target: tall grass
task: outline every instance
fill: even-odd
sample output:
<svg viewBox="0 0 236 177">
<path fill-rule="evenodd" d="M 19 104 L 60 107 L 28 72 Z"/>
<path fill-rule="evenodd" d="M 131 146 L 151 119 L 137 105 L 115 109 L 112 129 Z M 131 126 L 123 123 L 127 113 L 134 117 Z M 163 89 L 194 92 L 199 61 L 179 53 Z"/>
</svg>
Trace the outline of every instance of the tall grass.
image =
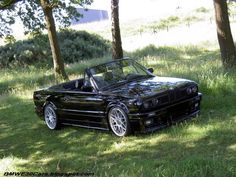
<svg viewBox="0 0 236 177">
<path fill-rule="evenodd" d="M 9 93 L 12 94 L 16 94 L 23 91 L 29 90 L 33 90 L 48 86 L 54 84 L 56 84 L 56 80 L 54 80 L 53 69 L 47 66 L 43 65 L 42 66 L 38 65 L 34 66 L 35 65 L 29 65 L 31 66 L 20 68 L 22 67 L 13 68 L 15 69 L 9 68 L 1 69 L 0 72 L 1 77 L 0 78 L 0 94 L 5 94 Z M 103 62 L 110 60 L 111 59 L 110 55 L 102 58 L 96 58 L 88 60 L 82 60 L 73 64 L 68 64 L 66 65 L 66 69 L 70 79 L 75 79 L 79 77 L 83 77 L 83 71 L 88 67 L 94 65 L 96 65 L 96 63 Z"/>
</svg>

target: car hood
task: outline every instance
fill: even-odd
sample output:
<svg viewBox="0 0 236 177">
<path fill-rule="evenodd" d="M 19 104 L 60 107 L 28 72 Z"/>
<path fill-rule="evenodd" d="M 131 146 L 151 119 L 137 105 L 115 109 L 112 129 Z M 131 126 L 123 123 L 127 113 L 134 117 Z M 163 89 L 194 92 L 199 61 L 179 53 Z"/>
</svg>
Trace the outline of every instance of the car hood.
<svg viewBox="0 0 236 177">
<path fill-rule="evenodd" d="M 177 78 L 167 77 L 160 77 L 156 76 L 148 79 L 137 80 L 130 82 L 127 83 L 121 86 L 115 88 L 109 89 L 109 92 L 111 92 L 116 95 L 132 97 L 137 96 L 144 98 L 153 96 L 154 95 L 164 92 L 168 92 L 170 90 L 174 90 L 177 88 L 183 88 L 188 86 L 194 84 L 194 82 L 189 80 Z"/>
</svg>

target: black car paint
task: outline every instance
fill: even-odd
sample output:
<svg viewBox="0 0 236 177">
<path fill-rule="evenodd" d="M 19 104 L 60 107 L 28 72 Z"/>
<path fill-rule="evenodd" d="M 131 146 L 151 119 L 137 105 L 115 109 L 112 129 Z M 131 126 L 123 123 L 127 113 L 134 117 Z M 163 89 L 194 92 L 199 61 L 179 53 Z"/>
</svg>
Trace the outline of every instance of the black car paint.
<svg viewBox="0 0 236 177">
<path fill-rule="evenodd" d="M 139 131 L 143 132 L 152 131 L 162 128 L 171 124 L 196 115 L 199 113 L 200 109 L 201 93 L 187 94 L 185 89 L 198 85 L 194 82 L 189 80 L 183 79 L 153 76 L 151 73 L 150 77 L 131 80 L 126 83 L 114 86 L 105 90 L 99 90 L 96 87 L 93 92 L 86 92 L 76 88 L 68 87 L 67 89 L 66 85 L 73 85 L 76 81 L 76 80 L 50 87 L 46 89 L 39 90 L 34 92 L 34 98 L 36 113 L 41 117 L 43 117 L 43 111 L 46 104 L 50 103 L 54 105 L 60 122 L 64 124 L 75 125 L 83 127 L 107 130 L 109 130 L 109 125 L 107 117 L 109 109 L 115 106 L 121 107 L 126 113 L 128 115 L 131 127 L 134 131 Z M 153 106 L 152 105 L 153 100 L 158 100 L 158 104 Z M 149 125 L 146 125 L 147 119 L 153 122 Z M 149 104 L 151 105 L 144 109 L 144 103 Z M 88 76 L 91 77 L 91 74 L 86 70 Z M 82 79 L 78 80 L 82 83 Z"/>
</svg>

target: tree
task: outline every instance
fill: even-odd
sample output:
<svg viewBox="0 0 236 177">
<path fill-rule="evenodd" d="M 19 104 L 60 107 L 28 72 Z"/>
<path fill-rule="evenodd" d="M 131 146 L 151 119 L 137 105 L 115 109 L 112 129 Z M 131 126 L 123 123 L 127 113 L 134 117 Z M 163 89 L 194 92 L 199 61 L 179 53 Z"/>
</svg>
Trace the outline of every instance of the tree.
<svg viewBox="0 0 236 177">
<path fill-rule="evenodd" d="M 224 67 L 227 68 L 236 67 L 236 51 L 231 32 L 229 18 L 228 12 L 227 1 L 225 0 L 214 0 L 215 16 L 216 23 L 217 27 L 217 33 L 219 45 L 220 46 L 221 56 L 222 62 Z"/>
<path fill-rule="evenodd" d="M 113 59 L 116 59 L 123 58 L 123 53 L 121 37 L 120 33 L 119 18 L 119 0 L 111 0 L 111 17 L 112 25 L 111 29 L 112 33 L 112 55 Z"/>
<path fill-rule="evenodd" d="M 69 26 L 72 18 L 78 20 L 81 16 L 76 9 L 75 5 L 80 5 L 82 6 L 86 4 L 91 4 L 93 0 L 72 0 L 68 1 L 64 0 L 41 0 L 37 1 L 33 0 L 3 0 L 0 4 L 0 11 L 2 15 L 0 18 L 0 25 L 1 23 L 0 32 L 0 37 L 11 32 L 9 25 L 14 24 L 17 17 L 21 19 L 26 30 L 25 31 L 26 34 L 30 32 L 39 33 L 43 32 L 41 31 L 47 28 L 48 36 L 52 53 L 54 68 L 55 79 L 63 78 L 61 79 L 68 79 L 64 67 L 64 63 L 63 59 L 61 55 L 60 49 L 57 37 L 56 28 L 54 16 L 60 27 L 65 27 Z M 1 24 L 5 24 L 4 28 Z"/>
<path fill-rule="evenodd" d="M 66 74 L 64 67 L 64 62 L 62 56 L 61 58 L 61 53 L 60 49 L 56 32 L 56 28 L 54 20 L 52 11 L 52 7 L 50 5 L 49 0 L 40 0 L 41 6 L 43 10 L 45 18 L 47 28 L 48 32 L 48 36 L 51 48 L 53 59 L 54 69 L 55 77 L 58 78 L 62 77 L 64 79 L 68 79 L 68 77 Z"/>
</svg>

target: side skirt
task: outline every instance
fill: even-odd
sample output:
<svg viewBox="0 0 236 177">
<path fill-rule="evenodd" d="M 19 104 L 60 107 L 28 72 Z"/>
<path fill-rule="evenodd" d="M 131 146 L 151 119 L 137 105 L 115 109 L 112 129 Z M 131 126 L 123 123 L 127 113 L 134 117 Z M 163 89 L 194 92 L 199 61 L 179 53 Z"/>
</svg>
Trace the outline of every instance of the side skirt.
<svg viewBox="0 0 236 177">
<path fill-rule="evenodd" d="M 70 123 L 62 123 L 60 124 L 74 126 L 84 128 L 91 129 L 102 130 L 109 131 L 109 129 L 107 128 L 96 127 L 88 126 L 81 125 Z"/>
</svg>

